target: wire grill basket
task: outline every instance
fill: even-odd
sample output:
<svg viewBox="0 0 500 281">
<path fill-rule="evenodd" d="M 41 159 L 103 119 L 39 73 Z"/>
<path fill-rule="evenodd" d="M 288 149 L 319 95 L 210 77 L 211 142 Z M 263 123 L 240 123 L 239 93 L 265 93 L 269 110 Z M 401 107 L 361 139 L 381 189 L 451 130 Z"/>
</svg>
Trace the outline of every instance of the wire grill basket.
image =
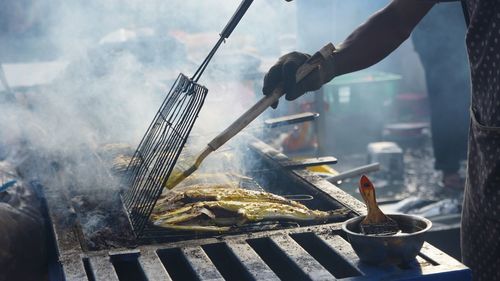
<svg viewBox="0 0 500 281">
<path fill-rule="evenodd" d="M 130 188 L 123 194 L 123 202 L 128 212 L 132 227 L 137 236 L 141 234 L 161 192 L 181 152 L 207 95 L 208 89 L 194 82 L 185 75 L 180 74 L 166 97 L 138 147 L 127 169 L 127 184 Z"/>
<path fill-rule="evenodd" d="M 154 207 L 176 164 L 206 97 L 208 89 L 198 84 L 199 79 L 220 46 L 230 35 L 254 0 L 243 0 L 230 20 L 221 33 L 219 39 L 208 55 L 191 78 L 180 74 L 169 92 L 144 136 L 127 168 L 128 180 L 127 184 L 128 188 L 121 197 L 134 232 L 137 238 L 141 238 L 145 229 L 149 224 L 149 218 Z"/>
</svg>

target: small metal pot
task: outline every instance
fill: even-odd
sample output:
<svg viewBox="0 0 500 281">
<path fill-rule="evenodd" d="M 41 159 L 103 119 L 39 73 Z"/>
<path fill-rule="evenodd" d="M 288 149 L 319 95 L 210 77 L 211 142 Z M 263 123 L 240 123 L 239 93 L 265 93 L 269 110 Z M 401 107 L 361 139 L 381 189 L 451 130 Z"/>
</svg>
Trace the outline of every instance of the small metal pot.
<svg viewBox="0 0 500 281">
<path fill-rule="evenodd" d="M 401 214 L 392 214 L 388 216 L 396 221 L 402 232 L 395 235 L 385 236 L 366 235 L 361 233 L 360 223 L 366 216 L 361 216 L 350 219 L 344 222 L 342 226 L 343 231 L 346 232 L 351 245 L 361 261 L 369 264 L 378 265 L 397 265 L 407 263 L 413 261 L 423 245 L 425 232 L 429 230 L 432 225 L 431 221 L 420 216 Z"/>
</svg>

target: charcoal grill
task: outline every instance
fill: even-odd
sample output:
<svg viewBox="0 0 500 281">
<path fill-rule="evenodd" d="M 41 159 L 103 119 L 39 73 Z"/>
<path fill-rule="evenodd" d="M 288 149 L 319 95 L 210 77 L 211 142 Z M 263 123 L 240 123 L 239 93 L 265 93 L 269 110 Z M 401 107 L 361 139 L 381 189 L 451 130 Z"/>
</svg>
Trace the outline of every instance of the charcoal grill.
<svg viewBox="0 0 500 281">
<path fill-rule="evenodd" d="M 52 223 L 56 251 L 50 276 L 51 280 L 245 280 L 364 280 L 370 279 L 441 280 L 470 280 L 470 270 L 460 263 L 426 242 L 416 260 L 412 264 L 382 268 L 368 266 L 360 262 L 341 230 L 341 221 L 317 225 L 287 227 L 278 229 L 244 232 L 237 234 L 199 238 L 186 236 L 182 239 L 172 239 L 162 242 L 152 241 L 136 244 L 133 235 L 127 240 L 128 229 L 118 229 L 109 235 L 109 241 L 97 249 L 90 248 L 82 232 L 79 210 L 61 191 L 64 186 L 45 186 L 45 194 L 49 215 Z M 252 138 L 245 154 L 259 162 L 260 170 L 251 175 L 257 181 L 267 183 L 263 186 L 273 187 L 272 192 L 279 194 L 311 194 L 315 199 L 307 202 L 309 207 L 321 209 L 334 209 L 346 207 L 352 211 L 352 216 L 363 214 L 366 206 L 330 183 L 300 167 L 300 163 L 296 162 L 259 140 Z"/>
</svg>

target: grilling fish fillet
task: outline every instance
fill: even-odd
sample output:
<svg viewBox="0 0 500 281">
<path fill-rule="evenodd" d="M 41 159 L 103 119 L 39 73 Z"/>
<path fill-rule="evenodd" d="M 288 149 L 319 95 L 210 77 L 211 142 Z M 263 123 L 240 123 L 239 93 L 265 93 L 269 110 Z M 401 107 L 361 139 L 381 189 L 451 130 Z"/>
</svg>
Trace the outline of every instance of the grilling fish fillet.
<svg viewBox="0 0 500 281">
<path fill-rule="evenodd" d="M 151 216 L 151 220 L 155 225 L 174 230 L 182 230 L 212 232 L 221 232 L 228 231 L 231 226 L 239 226 L 249 223 L 264 221 L 325 221 L 331 218 L 348 215 L 346 209 L 331 211 L 325 211 L 311 210 L 299 203 L 270 193 L 254 191 L 220 185 L 213 185 L 209 187 L 195 187 L 171 196 L 165 196 L 159 199 Z"/>
<path fill-rule="evenodd" d="M 206 201 L 229 201 L 252 202 L 261 202 L 278 203 L 293 206 L 300 208 L 306 208 L 304 205 L 292 200 L 284 199 L 286 198 L 271 193 L 244 189 L 238 187 L 238 182 L 227 182 L 229 183 L 217 184 L 200 184 L 191 186 L 182 192 L 169 192 L 161 196 L 155 207 L 155 212 L 163 212 L 187 203 Z"/>
<path fill-rule="evenodd" d="M 125 174 L 126 171 L 129 164 L 133 158 L 132 157 L 132 156 L 123 155 L 119 155 L 113 159 L 112 166 L 111 170 L 115 173 L 119 175 L 121 175 Z"/>
</svg>

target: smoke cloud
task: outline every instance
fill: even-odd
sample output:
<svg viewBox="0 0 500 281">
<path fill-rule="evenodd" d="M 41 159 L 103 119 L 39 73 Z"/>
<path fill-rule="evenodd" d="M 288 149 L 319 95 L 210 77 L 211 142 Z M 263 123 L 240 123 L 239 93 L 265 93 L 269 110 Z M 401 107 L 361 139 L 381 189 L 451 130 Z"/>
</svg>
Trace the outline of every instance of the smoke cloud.
<svg viewBox="0 0 500 281">
<path fill-rule="evenodd" d="M 14 42 L 29 42 L 22 49 L 12 42 L 0 56 L 6 70 L 19 61 L 30 63 L 56 60 L 60 62 L 57 77 L 40 86 L 21 89 L 11 84 L 16 93 L 16 102 L 1 102 L 0 107 L 3 116 L 0 120 L 0 134 L 5 148 L 21 142 L 29 143 L 33 150 L 44 155 L 64 155 L 78 161 L 90 157 L 82 157 L 82 151 L 95 150 L 104 143 L 125 142 L 135 148 L 179 72 L 191 76 L 217 40 L 218 36 L 241 1 L 213 0 L 176 0 L 162 1 L 116 0 L 60 1 L 33 1 L 32 5 L 14 9 L 26 12 L 17 18 L 11 18 L 7 28 L 2 29 L 3 37 Z M 229 39 L 223 44 L 199 82 L 210 90 L 193 132 L 198 147 L 202 146 L 234 120 L 260 97 L 261 82 L 265 71 L 284 52 L 303 48 L 306 52 L 317 49 L 329 41 L 339 42 L 370 13 L 382 7 L 387 1 L 372 1 L 368 7 L 364 2 L 336 1 L 335 5 L 327 4 L 332 16 L 326 27 L 324 18 L 320 17 L 297 26 L 297 19 L 306 5 L 320 6 L 326 3 L 298 0 L 290 2 L 276 0 L 260 1 L 254 2 Z M 324 35 L 304 45 L 297 39 L 306 24 Z M 23 77 L 29 80 L 34 74 L 28 65 L 25 71 L 6 72 L 8 82 Z M 41 71 L 53 72 L 50 66 Z M 36 49 L 43 46 L 44 53 Z"/>
<path fill-rule="evenodd" d="M 101 182 L 107 175 L 99 169 L 98 157 L 92 153 L 105 143 L 122 142 L 136 147 L 173 82 L 180 71 L 191 76 L 218 39 L 218 35 L 241 2 L 235 1 L 209 0 L 205 1 L 168 1 L 107 0 L 103 1 L 48 1 L 22 7 L 5 7 L 26 13 L 11 19 L 1 35 L 9 40 L 7 46 L 14 46 L 19 42 L 28 42 L 35 46 L 20 48 L 5 48 L 1 58 L 7 81 L 29 80 L 43 72 L 54 73 L 47 81 L 37 81 L 35 87 L 22 87 L 23 82 L 10 84 L 15 94 L 14 101 L 5 100 L 0 105 L 3 117 L 0 121 L 2 144 L 9 150 L 12 161 L 22 162 L 25 158 L 15 153 L 20 143 L 27 144 L 31 152 L 47 157 L 62 157 L 72 164 L 71 172 L 85 186 L 100 188 L 113 185 Z M 294 33 L 295 5 L 282 1 L 255 1 L 227 42 L 223 44 L 199 82 L 209 89 L 208 97 L 193 132 L 198 148 L 223 129 L 260 97 L 260 89 L 262 58 L 267 56 L 275 58 L 280 54 L 278 41 L 282 33 Z M 32 51 L 42 41 L 50 56 Z M 30 63 L 42 64 L 36 71 Z M 19 70 L 19 61 L 27 64 Z M 58 65 L 43 63 L 56 60 Z"/>
</svg>

